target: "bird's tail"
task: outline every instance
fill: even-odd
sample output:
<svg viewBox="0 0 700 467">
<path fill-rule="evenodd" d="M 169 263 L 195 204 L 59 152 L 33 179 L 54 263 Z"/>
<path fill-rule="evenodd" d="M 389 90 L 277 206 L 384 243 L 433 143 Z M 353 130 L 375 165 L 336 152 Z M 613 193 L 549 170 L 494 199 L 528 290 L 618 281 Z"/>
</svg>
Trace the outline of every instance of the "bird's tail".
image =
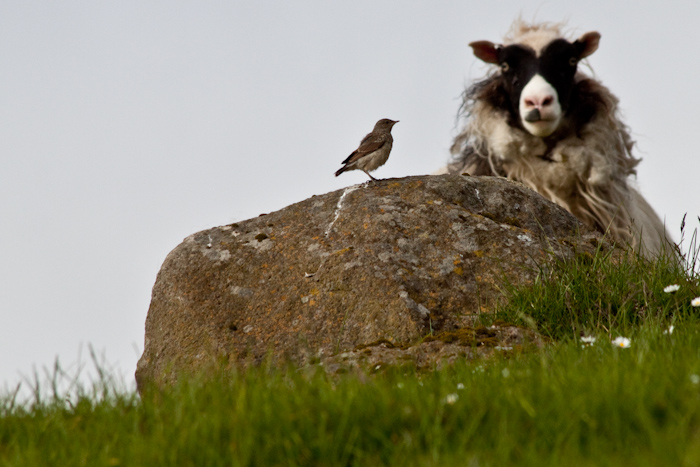
<svg viewBox="0 0 700 467">
<path fill-rule="evenodd" d="M 345 166 L 339 169 L 339 170 L 335 172 L 335 176 L 337 177 L 338 176 L 342 173 L 347 169 L 347 166 Z"/>
</svg>

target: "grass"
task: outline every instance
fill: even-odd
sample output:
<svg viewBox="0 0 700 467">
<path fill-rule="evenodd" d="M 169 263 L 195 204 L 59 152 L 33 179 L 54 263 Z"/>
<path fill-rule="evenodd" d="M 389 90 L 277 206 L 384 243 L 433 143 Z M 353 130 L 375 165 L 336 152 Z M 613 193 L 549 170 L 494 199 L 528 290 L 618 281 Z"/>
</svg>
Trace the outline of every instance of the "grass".
<svg viewBox="0 0 700 467">
<path fill-rule="evenodd" d="M 700 294 L 696 272 L 697 248 L 692 252 L 681 267 L 663 260 L 650 263 L 632 255 L 617 259 L 602 253 L 544 267 L 533 287 L 505 289 L 511 301 L 495 318 L 533 327 L 551 339 L 551 344 L 534 352 L 515 349 L 486 360 L 465 361 L 439 371 L 421 373 L 409 368 L 388 368 L 370 377 L 348 374 L 339 376 L 262 368 L 243 374 L 223 374 L 183 380 L 177 386 L 141 397 L 122 388 L 97 363 L 99 379 L 88 389 L 71 382 L 59 389 L 66 375 L 57 364 L 44 387 L 35 381 L 31 399 L 21 403 L 16 393 L 0 397 L 0 466 L 96 466 L 341 465 L 459 466 L 546 465 L 700 465 L 700 308 L 690 307 L 690 300 Z M 622 349 L 609 343 L 617 335 L 631 338 L 631 347 Z M 682 287 L 673 294 L 662 292 L 665 286 L 676 283 Z M 583 345 L 581 335 L 598 337 L 594 345 Z"/>
<path fill-rule="evenodd" d="M 644 323 L 660 326 L 670 320 L 680 319 L 692 313 L 691 299 L 700 295 L 700 289 L 696 275 L 690 272 L 695 264 L 679 264 L 670 256 L 663 257 L 652 263 L 641 258 L 630 252 L 621 255 L 613 251 L 604 252 L 600 251 L 595 255 L 581 254 L 566 263 L 556 262 L 540 269 L 540 273 L 532 286 L 523 288 L 506 285 L 506 293 L 509 297 L 509 305 L 497 311 L 495 318 L 533 328 L 546 336 L 557 340 L 572 336 L 593 333 L 631 332 Z M 663 291 L 670 284 L 680 285 L 680 289 L 672 295 Z"/>
</svg>

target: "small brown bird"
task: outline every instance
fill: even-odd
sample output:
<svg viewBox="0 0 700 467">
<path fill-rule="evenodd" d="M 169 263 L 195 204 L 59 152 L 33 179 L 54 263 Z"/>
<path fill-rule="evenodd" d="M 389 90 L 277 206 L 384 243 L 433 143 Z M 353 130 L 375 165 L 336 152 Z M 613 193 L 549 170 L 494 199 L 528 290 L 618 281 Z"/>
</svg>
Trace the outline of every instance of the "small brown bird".
<svg viewBox="0 0 700 467">
<path fill-rule="evenodd" d="M 345 165 L 335 173 L 335 177 L 346 171 L 359 169 L 363 171 L 373 180 L 378 180 L 368 173 L 378 168 L 384 164 L 388 159 L 392 148 L 393 140 L 391 133 L 391 129 L 399 121 L 395 121 L 388 119 L 381 119 L 376 124 L 373 130 L 363 138 L 358 148 L 353 152 L 342 162 Z"/>
</svg>

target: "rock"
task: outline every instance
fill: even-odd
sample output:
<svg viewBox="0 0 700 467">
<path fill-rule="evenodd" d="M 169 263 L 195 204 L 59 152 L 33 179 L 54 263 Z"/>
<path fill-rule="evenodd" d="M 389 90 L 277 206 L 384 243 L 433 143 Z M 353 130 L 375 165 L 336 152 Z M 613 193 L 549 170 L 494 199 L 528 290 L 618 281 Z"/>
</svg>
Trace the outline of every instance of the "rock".
<svg viewBox="0 0 700 467">
<path fill-rule="evenodd" d="M 489 312 L 502 298 L 501 287 L 505 280 L 515 284 L 529 283 L 552 254 L 562 259 L 580 251 L 592 251 L 601 241 L 599 234 L 588 229 L 566 211 L 519 183 L 500 178 L 445 175 L 384 180 L 355 186 L 302 201 L 268 215 L 196 233 L 187 238 L 168 255 L 158 275 L 146 321 L 145 347 L 135 375 L 140 389 L 151 383 L 161 384 L 174 381 L 178 374 L 199 372 L 212 364 L 243 367 L 265 361 L 290 362 L 299 366 L 325 362 L 334 369 L 344 361 L 374 363 L 398 353 L 400 358 L 430 365 L 442 353 L 472 354 L 469 348 L 498 346 L 498 339 L 472 340 L 472 345 L 445 340 L 421 341 L 426 336 L 444 336 L 474 328 L 478 314 Z M 370 354 L 386 349 L 383 357 L 369 358 Z"/>
<path fill-rule="evenodd" d="M 383 339 L 368 345 L 358 345 L 354 350 L 333 355 L 323 359 L 323 366 L 328 373 L 345 373 L 352 370 L 368 370 L 375 372 L 384 368 L 400 366 L 409 363 L 419 370 L 435 369 L 451 364 L 460 359 L 469 359 L 479 357 L 488 357 L 495 352 L 508 352 L 527 345 L 534 345 L 540 347 L 544 344 L 543 339 L 533 331 L 513 326 L 494 325 L 488 328 L 479 325 L 475 328 L 470 326 L 451 331 L 445 331 L 425 337 L 418 342 L 405 345 L 397 345 Z"/>
</svg>

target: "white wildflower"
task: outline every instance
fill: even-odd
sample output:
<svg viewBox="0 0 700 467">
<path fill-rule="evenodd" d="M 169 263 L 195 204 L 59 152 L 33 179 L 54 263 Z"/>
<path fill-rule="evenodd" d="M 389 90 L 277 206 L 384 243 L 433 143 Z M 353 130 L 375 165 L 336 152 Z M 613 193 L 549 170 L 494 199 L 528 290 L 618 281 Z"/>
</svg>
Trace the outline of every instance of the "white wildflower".
<svg viewBox="0 0 700 467">
<path fill-rule="evenodd" d="M 448 394 L 445 398 L 445 403 L 452 405 L 456 403 L 459 398 L 458 394 L 454 393 L 450 394 Z"/>
<path fill-rule="evenodd" d="M 594 336 L 584 336 L 580 338 L 580 340 L 584 345 L 581 347 L 589 346 L 593 345 L 596 341 L 598 339 Z"/>
<path fill-rule="evenodd" d="M 670 335 L 672 334 L 674 330 L 674 326 L 672 325 L 670 325 L 668 329 L 663 332 L 664 335 Z"/>
<path fill-rule="evenodd" d="M 463 390 L 465 387 L 463 383 L 458 383 L 457 385 L 457 389 L 459 390 Z"/>
<path fill-rule="evenodd" d="M 402 389 L 404 387 L 404 383 L 403 382 L 399 382 L 398 384 L 397 382 L 397 388 Z"/>
<path fill-rule="evenodd" d="M 691 373 L 690 378 L 691 383 L 696 384 L 700 384 L 700 376 L 696 374 L 692 374 Z"/>
<path fill-rule="evenodd" d="M 623 337 L 619 337 L 615 338 L 611 343 L 617 347 L 624 348 L 629 348 L 631 345 L 631 341 L 629 338 Z"/>
<path fill-rule="evenodd" d="M 696 297 L 691 301 L 691 305 L 694 307 L 700 307 L 700 297 Z"/>
<path fill-rule="evenodd" d="M 664 287 L 664 292 L 667 293 L 673 293 L 679 290 L 680 289 L 680 285 L 675 284 Z"/>
<path fill-rule="evenodd" d="M 503 368 L 501 372 L 503 377 L 505 378 L 509 377 L 510 373 L 508 369 L 509 368 Z"/>
</svg>

